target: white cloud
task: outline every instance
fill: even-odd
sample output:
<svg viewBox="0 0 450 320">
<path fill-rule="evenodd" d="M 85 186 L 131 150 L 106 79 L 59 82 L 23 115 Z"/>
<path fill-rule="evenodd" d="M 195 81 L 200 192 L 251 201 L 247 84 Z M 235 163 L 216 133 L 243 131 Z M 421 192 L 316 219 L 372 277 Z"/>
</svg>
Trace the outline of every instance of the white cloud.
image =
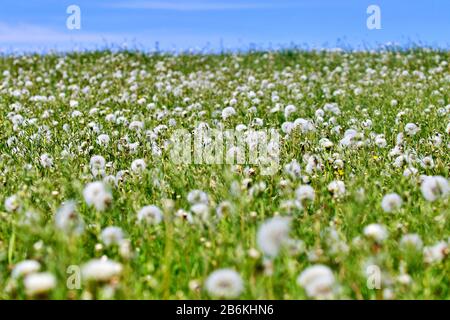
<svg viewBox="0 0 450 320">
<path fill-rule="evenodd" d="M 19 24 L 13 25 L 0 22 L 0 51 L 15 49 L 33 51 L 41 48 L 52 49 L 50 48 L 65 49 L 72 49 L 77 47 L 88 48 L 93 48 L 110 44 L 121 44 L 127 39 L 133 39 L 130 35 L 114 33 L 90 33 L 79 30 L 69 31 L 71 30 L 60 30 L 44 26 L 32 24 Z"/>
<path fill-rule="evenodd" d="M 54 49 L 58 50 L 93 49 L 105 47 L 124 47 L 125 43 L 128 48 L 135 47 L 153 49 L 157 41 L 162 49 L 167 50 L 176 49 L 186 49 L 194 47 L 202 47 L 211 41 L 218 44 L 221 36 L 212 34 L 187 34 L 178 29 L 174 30 L 167 30 L 167 28 L 154 28 L 132 33 L 114 33 L 84 32 L 83 29 L 70 31 L 64 28 L 58 29 L 40 25 L 32 24 L 6 24 L 0 22 L 0 52 L 21 51 L 38 51 Z"/>
<path fill-rule="evenodd" d="M 88 33 L 81 30 L 72 30 L 74 31 L 67 30 L 63 31 L 44 26 L 31 24 L 21 24 L 13 25 L 2 23 L 0 23 L 0 42 L 9 43 L 43 43 L 50 42 L 54 43 L 71 41 L 94 42 L 105 40 L 112 41 L 126 38 L 126 34 Z"/>
<path fill-rule="evenodd" d="M 184 11 L 209 11 L 232 10 L 257 9 L 261 9 L 285 7 L 286 6 L 279 3 L 272 4 L 268 3 L 256 2 L 248 3 L 243 1 L 237 2 L 214 2 L 198 1 L 194 2 L 188 1 L 182 1 L 178 2 L 170 1 L 125 1 L 117 3 L 112 3 L 107 5 L 108 7 L 126 9 L 146 9 L 161 10 Z"/>
</svg>

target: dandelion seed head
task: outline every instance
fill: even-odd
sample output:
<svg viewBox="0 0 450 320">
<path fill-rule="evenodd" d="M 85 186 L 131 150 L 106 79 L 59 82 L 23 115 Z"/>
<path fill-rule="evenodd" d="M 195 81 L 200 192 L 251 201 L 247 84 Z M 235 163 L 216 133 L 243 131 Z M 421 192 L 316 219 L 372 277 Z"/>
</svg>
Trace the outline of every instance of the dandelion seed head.
<svg viewBox="0 0 450 320">
<path fill-rule="evenodd" d="M 25 276 L 39 271 L 41 267 L 41 265 L 38 261 L 32 260 L 23 260 L 15 265 L 12 271 L 11 276 L 16 279 L 17 278 Z"/>
<path fill-rule="evenodd" d="M 160 224 L 163 218 L 163 213 L 160 208 L 154 205 L 148 205 L 143 207 L 138 211 L 137 216 L 138 221 L 143 222 L 150 224 Z"/>
<path fill-rule="evenodd" d="M 103 282 L 111 280 L 112 278 L 120 275 L 123 269 L 122 265 L 120 263 L 107 259 L 93 259 L 88 262 L 82 266 L 81 271 L 82 275 L 82 279 L 86 281 L 98 281 Z"/>
<path fill-rule="evenodd" d="M 331 298 L 333 294 L 333 287 L 335 283 L 335 279 L 333 273 L 330 268 L 324 265 L 314 265 L 307 268 L 301 273 L 297 279 L 297 284 L 305 289 L 307 296 L 318 299 L 324 299 Z"/>
<path fill-rule="evenodd" d="M 244 289 L 243 282 L 241 276 L 235 271 L 231 269 L 219 269 L 210 274 L 206 280 L 205 287 L 209 294 L 214 297 L 221 298 L 238 298 Z"/>
<path fill-rule="evenodd" d="M 109 226 L 102 230 L 101 234 L 100 236 L 102 241 L 106 246 L 119 245 L 124 239 L 124 234 L 123 230 L 119 227 L 115 226 Z"/>
<path fill-rule="evenodd" d="M 25 277 L 24 282 L 25 290 L 28 295 L 33 296 L 46 293 L 50 291 L 56 287 L 56 277 L 52 274 L 48 272 L 44 272 L 40 273 L 34 273 L 30 274 Z"/>
<path fill-rule="evenodd" d="M 384 196 L 381 203 L 381 206 L 384 211 L 389 213 L 397 210 L 401 208 L 403 202 L 401 198 L 398 194 L 394 193 L 389 193 Z"/>
<path fill-rule="evenodd" d="M 103 182 L 99 181 L 95 181 L 97 182 L 92 182 L 86 185 L 85 189 L 83 191 L 83 195 L 86 202 L 88 206 L 93 206 L 99 211 L 103 211 L 109 206 L 112 201 L 112 196 L 110 192 L 106 188 Z"/>
<path fill-rule="evenodd" d="M 290 225 L 290 219 L 285 217 L 274 217 L 265 222 L 259 227 L 257 235 L 257 242 L 259 247 L 263 253 L 269 257 L 273 257 L 277 256 L 283 244 L 289 239 Z"/>
<path fill-rule="evenodd" d="M 365 236 L 377 242 L 382 242 L 387 239 L 388 235 L 388 232 L 385 226 L 380 224 L 370 224 L 364 228 L 363 232 Z"/>
</svg>

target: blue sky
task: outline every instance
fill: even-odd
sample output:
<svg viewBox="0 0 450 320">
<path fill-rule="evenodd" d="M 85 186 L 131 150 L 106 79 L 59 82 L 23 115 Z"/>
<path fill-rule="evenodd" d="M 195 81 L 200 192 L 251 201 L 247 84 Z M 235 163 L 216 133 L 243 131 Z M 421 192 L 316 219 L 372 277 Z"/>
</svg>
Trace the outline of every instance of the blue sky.
<svg viewBox="0 0 450 320">
<path fill-rule="evenodd" d="M 126 45 L 151 50 L 158 40 L 160 50 L 184 50 L 190 48 L 247 48 L 252 44 L 257 47 L 270 47 L 287 46 L 292 43 L 305 47 L 335 47 L 344 44 L 360 49 L 362 45 L 373 46 L 388 42 L 409 43 L 413 41 L 444 47 L 450 47 L 450 0 L 409 1 L 403 0 L 237 0 L 135 0 L 1 0 L 0 11 L 0 51 L 56 49 L 63 50 L 103 47 L 107 44 Z M 81 30 L 68 30 L 66 26 L 66 8 L 73 3 L 81 8 Z M 367 8 L 371 3 L 381 7 L 381 30 L 370 30 L 366 28 Z"/>
</svg>

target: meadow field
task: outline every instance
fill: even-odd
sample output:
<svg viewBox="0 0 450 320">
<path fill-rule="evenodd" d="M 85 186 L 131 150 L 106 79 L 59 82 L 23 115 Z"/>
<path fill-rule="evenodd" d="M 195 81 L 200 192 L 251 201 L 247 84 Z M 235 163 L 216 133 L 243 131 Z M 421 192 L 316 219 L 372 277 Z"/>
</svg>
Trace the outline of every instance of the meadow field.
<svg viewBox="0 0 450 320">
<path fill-rule="evenodd" d="M 450 210 L 449 206 L 450 132 L 450 52 L 428 49 L 363 52 L 286 50 L 282 51 L 211 54 L 149 54 L 137 51 L 110 51 L 9 55 L 0 55 L 0 299 L 208 299 L 225 298 L 248 299 L 450 299 Z M 177 132 L 193 133 L 202 132 L 231 132 L 244 139 L 224 151 L 211 161 L 188 155 L 211 148 L 217 136 L 208 136 L 197 145 L 194 138 L 183 144 L 174 137 Z M 252 154 L 252 133 L 271 131 L 274 139 L 266 144 L 269 155 Z M 172 156 L 176 148 L 186 156 L 180 161 Z M 238 161 L 239 152 L 247 155 Z"/>
</svg>

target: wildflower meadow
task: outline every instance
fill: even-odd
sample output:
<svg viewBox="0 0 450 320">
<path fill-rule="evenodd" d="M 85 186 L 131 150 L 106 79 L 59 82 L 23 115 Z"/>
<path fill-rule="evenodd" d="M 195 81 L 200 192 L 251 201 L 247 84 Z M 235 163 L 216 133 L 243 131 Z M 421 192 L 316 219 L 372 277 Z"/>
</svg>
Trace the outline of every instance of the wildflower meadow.
<svg viewBox="0 0 450 320">
<path fill-rule="evenodd" d="M 420 48 L 415 49 L 362 51 L 324 50 L 270 50 L 229 53 L 147 53 L 138 50 L 96 51 L 39 54 L 2 54 L 0 60 L 0 299 L 427 299 L 450 299 L 450 210 L 449 206 L 450 132 L 450 52 L 444 50 Z"/>
</svg>

